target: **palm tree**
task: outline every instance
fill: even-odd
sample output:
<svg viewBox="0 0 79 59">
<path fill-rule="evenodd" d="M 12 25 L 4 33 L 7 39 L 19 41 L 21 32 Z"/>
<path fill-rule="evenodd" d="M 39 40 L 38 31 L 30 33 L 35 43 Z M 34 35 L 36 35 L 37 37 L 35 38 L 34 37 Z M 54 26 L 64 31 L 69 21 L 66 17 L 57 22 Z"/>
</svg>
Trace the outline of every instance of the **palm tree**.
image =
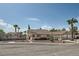
<svg viewBox="0 0 79 59">
<path fill-rule="evenodd" d="M 26 31 L 24 31 L 24 34 L 26 40 Z"/>
<path fill-rule="evenodd" d="M 20 28 L 19 26 L 18 29 L 18 33 L 20 29 Z"/>
<path fill-rule="evenodd" d="M 68 20 L 67 21 L 71 28 L 70 32 L 71 30 L 71 35 L 72 39 L 71 39 L 73 42 L 74 38 L 74 24 L 79 22 L 76 20 L 78 19 L 73 18 Z"/>
<path fill-rule="evenodd" d="M 28 30 L 30 30 L 31 29 L 29 24 L 28 26 Z"/>
<path fill-rule="evenodd" d="M 14 24 L 16 25 L 13 25 L 15 29 L 15 32 L 17 32 L 18 25 Z"/>
</svg>

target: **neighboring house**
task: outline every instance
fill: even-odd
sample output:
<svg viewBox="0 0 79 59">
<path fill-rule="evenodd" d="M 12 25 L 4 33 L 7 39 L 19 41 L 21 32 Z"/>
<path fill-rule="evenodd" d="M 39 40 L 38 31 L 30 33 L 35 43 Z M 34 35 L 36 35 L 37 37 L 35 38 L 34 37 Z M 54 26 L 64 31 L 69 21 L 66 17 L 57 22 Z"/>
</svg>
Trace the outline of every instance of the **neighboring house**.
<svg viewBox="0 0 79 59">
<path fill-rule="evenodd" d="M 47 30 L 41 29 L 31 29 L 27 31 L 28 33 L 27 34 L 27 38 L 29 39 L 33 38 L 31 39 L 48 39 L 48 38 L 51 33 Z"/>
<path fill-rule="evenodd" d="M 53 31 L 55 32 L 51 32 L 51 36 L 53 36 L 53 39 L 59 40 L 63 40 L 61 39 L 65 38 L 65 32 L 67 31 Z"/>
<path fill-rule="evenodd" d="M 71 39 L 71 32 L 69 31 L 58 31 L 54 32 L 51 32 L 53 37 L 56 39 L 61 38 L 63 40 L 67 40 Z M 74 39 L 79 39 L 79 33 L 78 33 L 74 35 Z"/>
<path fill-rule="evenodd" d="M 64 34 L 65 37 L 66 35 L 66 39 L 71 39 L 71 32 L 70 31 L 66 31 Z M 74 35 L 74 39 L 79 39 L 79 30 L 78 33 L 77 33 Z"/>
<path fill-rule="evenodd" d="M 23 35 L 22 32 L 9 32 L 5 34 L 4 40 L 21 40 L 25 39 L 26 36 Z"/>
<path fill-rule="evenodd" d="M 43 29 L 29 29 L 28 31 L 27 29 L 27 33 L 26 31 L 27 35 L 22 33 L 23 32 L 15 32 L 1 33 L 0 31 L 0 40 L 27 40 L 25 39 L 30 40 L 35 40 L 39 39 L 42 40 L 42 39 L 46 40 L 50 38 L 52 35 L 53 39 L 58 40 L 66 40 L 71 38 L 71 32 L 69 31 L 53 31 L 53 32 Z M 75 35 L 74 38 L 79 38 L 79 33 Z"/>
<path fill-rule="evenodd" d="M 22 33 L 16 32 L 10 32 L 6 34 L 7 38 L 10 39 L 19 39 L 21 37 Z"/>
<path fill-rule="evenodd" d="M 0 40 L 3 40 L 4 36 L 5 38 L 5 33 L 1 32 L 0 33 Z"/>
<path fill-rule="evenodd" d="M 47 30 L 41 29 L 31 29 L 27 31 L 27 39 L 31 40 L 29 39 L 33 40 L 34 39 L 40 39 L 44 38 L 49 39 L 50 36 L 54 37 L 53 38 L 53 39 L 58 40 L 64 40 L 71 39 L 71 32 L 69 31 L 54 31 L 52 32 Z M 79 34 L 78 34 L 73 37 L 75 38 L 79 37 Z"/>
<path fill-rule="evenodd" d="M 65 40 L 70 39 L 71 39 L 71 32 L 70 31 L 66 31 L 63 35 L 63 39 L 67 39 Z"/>
<path fill-rule="evenodd" d="M 64 34 L 66 31 L 57 31 L 51 32 L 47 30 L 41 29 L 31 29 L 27 31 L 28 33 L 27 32 L 27 37 L 29 40 L 32 39 L 40 39 L 44 38 L 49 39 L 50 36 L 53 36 L 53 38 L 59 40 L 57 39 L 61 40 L 62 39 Z"/>
</svg>

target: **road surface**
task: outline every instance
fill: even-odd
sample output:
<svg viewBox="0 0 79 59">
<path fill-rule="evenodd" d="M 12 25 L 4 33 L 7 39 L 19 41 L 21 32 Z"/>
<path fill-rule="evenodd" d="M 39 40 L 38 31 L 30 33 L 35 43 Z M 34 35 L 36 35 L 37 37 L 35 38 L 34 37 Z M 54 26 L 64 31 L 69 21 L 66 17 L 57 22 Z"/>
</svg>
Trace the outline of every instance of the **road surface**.
<svg viewBox="0 0 79 59">
<path fill-rule="evenodd" d="M 3 42 L 5 43 L 1 42 L 3 43 L 0 42 L 0 56 L 79 56 L 79 44 L 73 44 L 75 43 L 68 44 L 54 43 L 56 44 L 44 43 L 46 44 L 42 43 L 28 43 L 24 42 L 20 43 L 9 43 Z"/>
</svg>

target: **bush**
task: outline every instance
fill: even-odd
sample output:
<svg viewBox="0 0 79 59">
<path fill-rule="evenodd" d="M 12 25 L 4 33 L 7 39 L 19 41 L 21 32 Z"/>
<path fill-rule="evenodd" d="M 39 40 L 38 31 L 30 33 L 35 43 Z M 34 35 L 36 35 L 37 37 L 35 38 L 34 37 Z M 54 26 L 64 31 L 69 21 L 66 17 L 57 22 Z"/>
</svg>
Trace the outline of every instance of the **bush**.
<svg viewBox="0 0 79 59">
<path fill-rule="evenodd" d="M 50 36 L 49 39 L 51 42 L 54 42 L 54 37 L 52 36 Z"/>
</svg>

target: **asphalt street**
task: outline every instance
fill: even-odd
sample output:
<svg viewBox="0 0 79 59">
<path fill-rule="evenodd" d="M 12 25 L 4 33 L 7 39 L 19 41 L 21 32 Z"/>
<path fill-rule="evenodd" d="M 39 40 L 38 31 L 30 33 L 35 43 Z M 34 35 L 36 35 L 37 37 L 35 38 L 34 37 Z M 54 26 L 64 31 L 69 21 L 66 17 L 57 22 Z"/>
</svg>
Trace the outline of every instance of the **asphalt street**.
<svg viewBox="0 0 79 59">
<path fill-rule="evenodd" d="M 5 43 L 1 42 L 3 43 L 0 42 L 0 56 L 79 56 L 79 44 L 71 43 L 37 43 L 39 42 L 35 43 L 31 43 L 23 42 L 15 43 L 11 43 L 3 42 Z"/>
</svg>

